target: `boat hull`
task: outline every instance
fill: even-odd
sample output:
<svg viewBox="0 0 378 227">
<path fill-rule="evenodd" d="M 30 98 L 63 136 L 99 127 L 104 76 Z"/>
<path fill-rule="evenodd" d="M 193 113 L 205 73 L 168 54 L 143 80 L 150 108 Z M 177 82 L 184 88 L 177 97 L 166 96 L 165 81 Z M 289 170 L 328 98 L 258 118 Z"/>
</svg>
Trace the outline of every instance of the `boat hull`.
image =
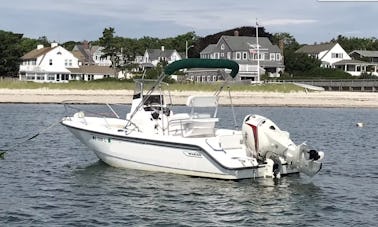
<svg viewBox="0 0 378 227">
<path fill-rule="evenodd" d="M 63 123 L 79 140 L 93 150 L 97 157 L 109 165 L 114 167 L 163 172 L 210 178 L 225 179 L 230 179 L 234 180 L 241 179 L 263 177 L 272 177 L 271 171 L 271 166 L 264 164 L 256 166 L 232 168 L 224 166 L 211 156 L 205 148 L 191 144 L 173 143 L 151 139 L 145 139 L 129 136 L 123 136 L 105 133 L 101 133 L 71 126 Z M 294 169 L 286 169 L 285 166 L 281 175 L 293 173 L 299 172 Z"/>
</svg>

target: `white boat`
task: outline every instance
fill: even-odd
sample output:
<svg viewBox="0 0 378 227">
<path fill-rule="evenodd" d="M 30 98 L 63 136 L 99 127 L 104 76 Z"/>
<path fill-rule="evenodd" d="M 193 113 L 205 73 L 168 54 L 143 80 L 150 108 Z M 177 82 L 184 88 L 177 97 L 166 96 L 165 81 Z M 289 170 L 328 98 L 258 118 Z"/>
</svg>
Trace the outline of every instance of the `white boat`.
<svg viewBox="0 0 378 227">
<path fill-rule="evenodd" d="M 70 116 L 64 117 L 62 124 L 68 128 L 79 140 L 93 150 L 97 157 L 111 166 L 150 171 L 157 171 L 201 177 L 223 179 L 239 179 L 263 177 L 280 177 L 288 174 L 301 172 L 311 176 L 319 172 L 322 166 L 323 152 L 310 149 L 304 144 L 298 145 L 294 144 L 290 138 L 288 132 L 280 130 L 278 126 L 266 117 L 252 114 L 246 116 L 242 122 L 242 130 L 217 128 L 219 95 L 224 86 L 213 96 L 189 96 L 186 104 L 191 110 L 187 113 L 174 113 L 169 106 L 170 96 L 164 91 L 162 81 L 164 77 L 184 68 L 223 68 L 232 69 L 228 76 L 224 71 L 218 71 L 225 76 L 225 84 L 238 74 L 238 64 L 230 60 L 216 59 L 185 59 L 171 63 L 165 68 L 165 72 L 149 88 L 147 83 L 152 81 L 142 80 L 136 81 L 136 87 L 130 111 L 124 119 L 118 117 L 97 117 L 89 116 L 84 112 L 80 111 Z"/>
</svg>

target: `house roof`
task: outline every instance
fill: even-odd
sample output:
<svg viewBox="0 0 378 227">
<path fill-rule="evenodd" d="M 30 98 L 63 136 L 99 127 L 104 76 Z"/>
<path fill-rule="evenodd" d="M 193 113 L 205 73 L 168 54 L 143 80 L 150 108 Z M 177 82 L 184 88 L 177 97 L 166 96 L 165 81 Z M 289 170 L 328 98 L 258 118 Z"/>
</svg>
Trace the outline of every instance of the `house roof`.
<svg viewBox="0 0 378 227">
<path fill-rule="evenodd" d="M 211 44 L 209 45 L 204 49 L 199 53 L 201 54 L 206 54 L 213 53 L 214 49 L 216 46 L 216 44 Z"/>
<path fill-rule="evenodd" d="M 94 52 L 88 43 L 84 44 L 76 44 L 71 52 L 75 55 L 75 57 L 79 58 L 80 61 L 91 64 L 94 64 L 94 62 L 92 58 L 93 53 L 91 52 Z M 78 54 L 79 53 L 81 54 Z"/>
<path fill-rule="evenodd" d="M 171 57 L 171 56 L 174 52 L 176 50 L 170 50 L 168 49 L 163 51 L 160 49 L 148 49 L 146 50 L 149 56 L 149 59 L 152 60 L 157 60 L 162 57 L 167 58 Z"/>
<path fill-rule="evenodd" d="M 362 56 L 363 57 L 378 57 L 378 51 L 361 50 L 360 50 L 355 50 L 351 52 L 350 55 L 354 53 L 356 53 Z"/>
<path fill-rule="evenodd" d="M 329 50 L 333 48 L 336 44 L 337 43 L 325 43 L 325 44 L 307 45 L 304 46 L 300 48 L 295 52 L 298 53 L 315 54 L 320 54 L 318 53 Z"/>
<path fill-rule="evenodd" d="M 47 53 L 53 49 L 57 47 L 50 48 L 52 47 L 44 47 L 46 48 L 35 49 L 27 53 L 21 57 L 22 60 L 33 59 L 35 59 Z"/>
<path fill-rule="evenodd" d="M 257 48 L 255 47 L 256 43 L 256 37 L 242 36 L 222 36 L 221 39 L 223 38 L 232 51 L 237 51 L 248 50 L 252 48 Z M 267 49 L 267 51 L 272 52 L 280 53 L 281 51 L 277 45 L 273 45 L 267 37 L 259 37 L 258 40 L 259 45 L 262 50 Z"/>
<path fill-rule="evenodd" d="M 73 74 L 88 74 L 105 75 L 114 75 L 114 69 L 108 66 L 89 65 L 83 65 L 78 68 L 66 68 Z"/>
<path fill-rule="evenodd" d="M 79 59 L 79 61 L 82 61 L 82 63 L 84 59 L 85 61 L 85 57 L 80 51 L 76 50 L 74 50 L 70 52 L 75 56 L 73 57 L 75 57 Z"/>
<path fill-rule="evenodd" d="M 358 60 L 352 60 L 354 59 L 350 60 L 344 59 L 345 60 L 341 60 L 333 64 L 336 65 L 344 65 L 348 64 L 353 65 L 371 65 L 371 63 L 366 62 Z"/>
</svg>

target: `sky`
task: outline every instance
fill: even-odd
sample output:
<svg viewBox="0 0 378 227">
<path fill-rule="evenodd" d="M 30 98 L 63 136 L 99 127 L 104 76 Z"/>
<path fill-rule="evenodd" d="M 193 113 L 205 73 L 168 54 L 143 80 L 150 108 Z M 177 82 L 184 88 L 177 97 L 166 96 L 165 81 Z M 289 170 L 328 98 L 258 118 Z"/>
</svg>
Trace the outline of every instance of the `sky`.
<svg viewBox="0 0 378 227">
<path fill-rule="evenodd" d="M 353 1 L 329 0 L 36 0 L 0 0 L 0 30 L 22 33 L 24 37 L 35 38 L 45 36 L 51 41 L 62 43 L 68 41 L 96 40 L 101 37 L 104 28 L 115 27 L 116 36 L 132 38 L 139 38 L 146 36 L 161 38 L 172 37 L 193 31 L 199 36 L 204 36 L 241 26 L 254 26 L 257 20 L 260 26 L 264 26 L 267 32 L 273 33 L 282 32 L 290 33 L 300 44 L 308 44 L 326 42 L 340 35 L 351 37 L 378 37 L 378 0 Z"/>
</svg>

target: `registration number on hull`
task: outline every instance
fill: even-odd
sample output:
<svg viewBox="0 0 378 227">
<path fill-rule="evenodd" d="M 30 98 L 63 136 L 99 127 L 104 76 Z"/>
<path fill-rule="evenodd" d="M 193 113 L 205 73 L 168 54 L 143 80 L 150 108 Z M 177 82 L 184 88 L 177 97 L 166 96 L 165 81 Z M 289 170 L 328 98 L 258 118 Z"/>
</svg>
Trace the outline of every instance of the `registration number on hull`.
<svg viewBox="0 0 378 227">
<path fill-rule="evenodd" d="M 111 143 L 112 139 L 111 138 L 107 138 L 96 136 L 92 136 L 92 139 L 99 142 L 110 143 Z"/>
</svg>

